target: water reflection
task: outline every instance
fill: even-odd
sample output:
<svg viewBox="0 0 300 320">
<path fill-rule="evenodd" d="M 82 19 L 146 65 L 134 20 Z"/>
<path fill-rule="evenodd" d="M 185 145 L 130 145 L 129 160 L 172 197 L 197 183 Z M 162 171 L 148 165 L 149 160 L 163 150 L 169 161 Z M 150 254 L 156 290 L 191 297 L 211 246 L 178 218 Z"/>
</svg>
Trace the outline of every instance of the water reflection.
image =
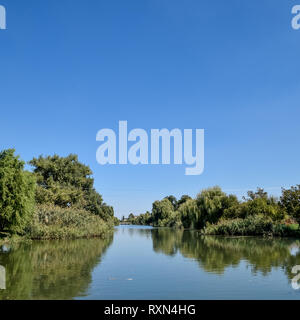
<svg viewBox="0 0 300 320">
<path fill-rule="evenodd" d="M 6 268 L 6 290 L 0 290 L 0 300 L 7 299 L 67 299 L 84 295 L 91 282 L 91 273 L 95 266 L 99 264 L 103 255 L 112 242 L 113 238 L 111 236 L 105 240 L 97 239 L 86 239 L 70 241 L 56 241 L 34 242 L 31 244 L 23 244 L 17 245 L 11 248 L 3 247 L 0 251 L 0 264 Z"/>
<path fill-rule="evenodd" d="M 106 240 L 94 239 L 67 241 L 56 241 L 34 242 L 30 244 L 21 244 L 12 247 L 6 246 L 0 247 L 0 264 L 6 268 L 6 290 L 0 290 L 0 299 L 70 299 L 84 297 L 95 299 L 117 298 L 124 299 L 148 299 L 187 298 L 191 299 L 240 297 L 253 298 L 300 298 L 289 282 L 296 276 L 292 272 L 293 267 L 300 264 L 300 241 L 291 239 L 280 239 L 211 237 L 202 237 L 198 232 L 167 229 L 157 229 L 127 226 L 115 229 L 115 234 Z M 241 286 L 237 289 L 237 283 L 247 283 L 247 286 Z M 255 278 L 260 281 L 250 283 Z M 106 251 L 105 263 L 102 263 Z M 258 274 L 263 277 L 253 277 Z M 225 272 L 237 268 L 232 272 Z"/>
<path fill-rule="evenodd" d="M 153 229 L 152 234 L 153 246 L 153 250 L 171 256 L 179 253 L 186 258 L 196 260 L 201 268 L 206 271 L 218 274 L 223 274 L 228 267 L 237 267 L 241 261 L 246 261 L 249 265 L 253 274 L 260 272 L 263 276 L 269 274 L 273 268 L 281 268 L 291 280 L 295 275 L 291 273 L 293 266 L 300 265 L 300 241 L 291 239 L 271 239 L 244 237 L 231 238 L 207 236 L 203 237 L 198 232 L 177 230 L 177 231 L 166 229 Z"/>
</svg>

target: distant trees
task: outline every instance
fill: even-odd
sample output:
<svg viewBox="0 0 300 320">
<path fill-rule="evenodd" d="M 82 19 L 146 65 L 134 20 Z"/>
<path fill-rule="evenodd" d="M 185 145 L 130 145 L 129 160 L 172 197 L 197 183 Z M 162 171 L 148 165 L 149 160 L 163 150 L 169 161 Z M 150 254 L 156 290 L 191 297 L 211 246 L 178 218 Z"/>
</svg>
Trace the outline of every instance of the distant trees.
<svg viewBox="0 0 300 320">
<path fill-rule="evenodd" d="M 29 222 L 33 214 L 35 201 L 34 202 L 35 188 L 35 179 L 32 174 L 24 170 L 25 163 L 19 159 L 19 157 L 14 154 L 16 150 L 12 149 L 8 149 L 0 153 L 0 232 L 18 233 L 22 233 Z"/>
<path fill-rule="evenodd" d="M 135 218 L 136 217 L 132 214 L 134 213 L 130 213 L 128 217 L 129 220 L 131 220 Z"/>
<path fill-rule="evenodd" d="M 136 225 L 151 225 L 152 223 L 152 217 L 150 213 L 150 212 L 147 211 L 145 214 L 141 214 L 137 216 L 135 216 L 132 214 L 131 213 L 126 221 L 131 224 Z M 123 222 L 125 219 L 124 217 Z"/>
<path fill-rule="evenodd" d="M 198 229 L 205 229 L 208 225 L 210 230 L 216 230 L 220 233 L 232 232 L 232 234 L 260 234 L 273 232 L 277 235 L 292 234 L 289 225 L 295 231 L 298 227 L 294 221 L 300 222 L 300 185 L 287 190 L 283 189 L 280 200 L 268 195 L 264 189 L 259 188 L 255 191 L 248 191 L 247 197 L 243 197 L 243 201 L 239 201 L 235 195 L 228 195 L 221 190 L 218 186 L 202 190 L 194 200 L 185 194 L 179 201 L 173 196 L 169 196 L 160 201 L 154 201 L 152 208 L 152 213 L 145 218 L 145 214 L 133 218 L 131 222 L 135 224 L 150 224 L 161 227 L 172 227 Z M 220 227 L 211 227 L 218 224 Z"/>
</svg>

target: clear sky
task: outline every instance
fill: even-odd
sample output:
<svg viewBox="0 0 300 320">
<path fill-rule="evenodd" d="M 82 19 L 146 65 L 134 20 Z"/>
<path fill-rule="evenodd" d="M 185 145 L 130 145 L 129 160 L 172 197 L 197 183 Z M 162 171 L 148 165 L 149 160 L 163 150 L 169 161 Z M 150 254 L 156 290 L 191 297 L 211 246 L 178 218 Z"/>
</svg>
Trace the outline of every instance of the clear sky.
<svg viewBox="0 0 300 320">
<path fill-rule="evenodd" d="M 114 206 L 117 216 L 127 215 L 131 212 L 140 213 L 150 209 L 153 201 L 172 194 L 178 197 L 184 194 L 196 195 L 202 188 L 218 185 L 228 192 L 243 196 L 247 190 L 261 186 L 277 196 L 281 188 L 299 184 L 300 132 L 299 128 L 300 106 L 300 32 L 291 28 L 291 10 L 300 0 L 226 0 L 90 0 L 86 1 L 68 0 L 0 0 L 7 10 L 7 31 L 0 30 L 0 123 L 1 149 L 14 147 L 25 161 L 39 155 L 77 153 L 81 161 L 89 165 L 93 169 L 96 189 L 103 195 L 105 201 Z M 184 166 L 100 166 L 96 161 L 96 151 L 99 145 L 96 141 L 96 132 L 103 128 L 111 128 L 117 131 L 119 120 L 127 120 L 129 129 L 142 128 L 148 131 L 152 128 L 205 129 L 205 172 L 199 176 L 184 176 Z"/>
</svg>

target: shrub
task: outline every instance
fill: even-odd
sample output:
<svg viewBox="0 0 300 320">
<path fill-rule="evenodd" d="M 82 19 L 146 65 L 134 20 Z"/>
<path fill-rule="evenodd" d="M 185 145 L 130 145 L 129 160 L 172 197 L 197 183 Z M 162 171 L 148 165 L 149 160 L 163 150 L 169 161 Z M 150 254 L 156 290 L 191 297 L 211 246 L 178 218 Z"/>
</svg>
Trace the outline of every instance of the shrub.
<svg viewBox="0 0 300 320">
<path fill-rule="evenodd" d="M 36 208 L 33 219 L 27 229 L 28 236 L 34 239 L 72 239 L 77 238 L 100 237 L 105 237 L 108 232 L 113 229 L 113 219 L 109 223 L 104 221 L 99 217 L 86 211 L 81 209 L 65 208 L 54 206 L 41 205 Z"/>
<path fill-rule="evenodd" d="M 220 235 L 231 236 L 235 235 L 246 236 L 299 236 L 299 230 L 298 225 L 288 225 L 281 223 L 272 221 L 271 219 L 267 219 L 261 215 L 259 216 L 250 216 L 244 219 L 239 218 L 235 219 L 227 220 L 220 220 L 216 225 L 208 224 L 207 226 L 203 231 L 204 234 L 209 235 Z"/>
</svg>

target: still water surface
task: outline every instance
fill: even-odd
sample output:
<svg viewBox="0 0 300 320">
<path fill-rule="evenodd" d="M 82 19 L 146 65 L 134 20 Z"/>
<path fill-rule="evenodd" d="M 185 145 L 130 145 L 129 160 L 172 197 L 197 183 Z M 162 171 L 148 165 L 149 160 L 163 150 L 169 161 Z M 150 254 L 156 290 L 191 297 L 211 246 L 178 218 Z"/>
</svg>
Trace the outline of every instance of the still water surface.
<svg viewBox="0 0 300 320">
<path fill-rule="evenodd" d="M 6 290 L 0 290 L 0 299 L 199 299 L 300 299 L 300 290 L 292 289 L 291 280 L 295 276 L 291 271 L 294 265 L 300 265 L 300 241 L 291 239 L 201 237 L 197 231 L 177 231 L 169 229 L 154 229 L 146 227 L 122 226 L 116 228 L 114 234 L 106 240 L 92 239 L 86 240 L 34 242 L 30 244 L 23 244 L 12 247 L 0 246 L 0 264 L 6 268 Z"/>
</svg>

